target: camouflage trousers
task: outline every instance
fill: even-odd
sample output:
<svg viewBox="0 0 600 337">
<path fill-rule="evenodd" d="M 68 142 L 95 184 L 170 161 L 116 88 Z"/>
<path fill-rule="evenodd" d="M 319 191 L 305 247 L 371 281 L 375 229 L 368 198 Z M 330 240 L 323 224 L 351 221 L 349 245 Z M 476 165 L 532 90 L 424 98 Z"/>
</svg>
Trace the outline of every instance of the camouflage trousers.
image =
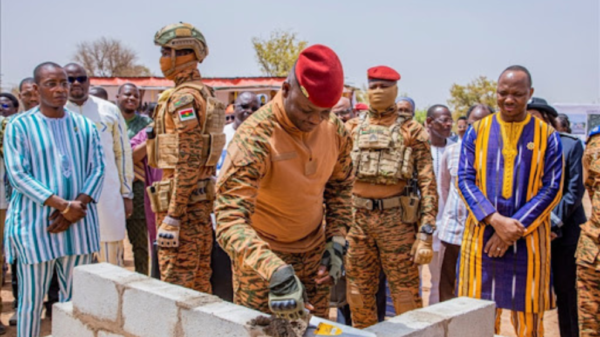
<svg viewBox="0 0 600 337">
<path fill-rule="evenodd" d="M 577 271 L 578 304 L 580 336 L 585 337 L 600 337 L 600 271 L 598 271 L 594 268 L 578 265 Z"/>
<path fill-rule="evenodd" d="M 205 293 L 212 293 L 210 281 L 212 271 L 210 265 L 213 240 L 213 229 L 210 216 L 212 209 L 213 203 L 205 201 L 189 205 L 181 220 L 179 238 L 179 246 L 175 248 L 167 248 L 159 247 L 158 254 L 160 272 L 162 281 L 182 286 Z M 167 213 L 159 213 L 157 216 L 157 225 L 159 227 Z"/>
<path fill-rule="evenodd" d="M 358 328 L 365 328 L 378 322 L 377 318 L 376 295 L 379 285 L 379 276 L 382 267 L 387 277 L 393 303 L 397 315 L 422 306 L 422 300 L 419 294 L 419 273 L 417 265 L 410 261 L 410 252 L 415 239 L 415 226 L 402 223 L 400 208 L 384 210 L 377 210 L 355 209 L 354 216 L 354 222 L 349 231 L 347 237 L 349 248 L 346 258 L 347 292 L 347 297 L 351 310 L 353 325 Z"/>
<path fill-rule="evenodd" d="M 330 285 L 317 285 L 315 281 L 321 261 L 324 250 L 324 245 L 311 251 L 304 253 L 287 253 L 274 251 L 274 253 L 286 263 L 292 266 L 296 274 L 303 284 L 306 290 L 309 303 L 314 306 L 315 310 L 311 312 L 313 315 L 327 319 L 329 318 L 329 307 Z M 268 305 L 269 281 L 265 280 L 249 267 L 237 261 L 233 261 L 233 275 L 234 303 L 266 313 L 271 313 Z"/>
</svg>

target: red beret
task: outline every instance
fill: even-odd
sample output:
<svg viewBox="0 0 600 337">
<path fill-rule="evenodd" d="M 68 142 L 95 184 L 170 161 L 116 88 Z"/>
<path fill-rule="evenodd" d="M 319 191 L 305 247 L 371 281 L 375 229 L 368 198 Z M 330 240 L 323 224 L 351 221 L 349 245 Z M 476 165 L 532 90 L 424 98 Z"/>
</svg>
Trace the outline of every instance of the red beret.
<svg viewBox="0 0 600 337">
<path fill-rule="evenodd" d="M 341 63 L 335 52 L 326 46 L 317 44 L 304 49 L 299 56 L 295 68 L 295 74 L 301 90 L 306 97 L 315 105 L 322 108 L 329 108 L 334 106 L 338 102 L 342 95 L 344 87 L 344 77 Z"/>
<path fill-rule="evenodd" d="M 401 78 L 400 74 L 395 70 L 389 67 L 385 66 L 376 66 L 368 69 L 368 80 L 378 80 L 397 81 Z"/>
<path fill-rule="evenodd" d="M 367 104 L 363 103 L 359 103 L 355 104 L 354 110 L 360 111 L 369 110 L 369 108 Z"/>
</svg>

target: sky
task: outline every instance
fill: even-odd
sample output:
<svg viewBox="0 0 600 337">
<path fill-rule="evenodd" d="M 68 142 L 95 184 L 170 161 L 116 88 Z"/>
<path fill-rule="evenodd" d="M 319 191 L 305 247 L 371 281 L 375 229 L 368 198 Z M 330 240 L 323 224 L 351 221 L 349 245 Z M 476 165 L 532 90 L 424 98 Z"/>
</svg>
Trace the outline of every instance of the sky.
<svg viewBox="0 0 600 337">
<path fill-rule="evenodd" d="M 339 56 L 344 67 L 346 83 L 360 87 L 366 84 L 367 68 L 378 65 L 389 65 L 400 73 L 399 91 L 408 94 L 415 99 L 418 109 L 447 101 L 452 83 L 465 84 L 482 75 L 495 80 L 506 66 L 517 64 L 526 66 L 532 74 L 536 95 L 554 103 L 600 103 L 600 1 L 596 0 L 388 0 L 313 0 L 293 1 L 271 0 L 240 1 L 226 0 L 113 0 L 93 1 L 71 0 L 0 0 L 0 71 L 3 89 L 15 86 L 22 78 L 30 76 L 35 66 L 45 60 L 64 64 L 71 62 L 77 43 L 106 37 L 118 39 L 138 53 L 140 63 L 149 67 L 155 75 L 160 75 L 159 50 L 153 43 L 154 33 L 164 25 L 180 21 L 194 24 L 206 37 L 210 53 L 199 69 L 204 77 L 261 76 L 251 41 L 252 37 L 267 38 L 273 30 L 290 30 L 311 44 L 320 43 L 331 47 Z"/>
</svg>

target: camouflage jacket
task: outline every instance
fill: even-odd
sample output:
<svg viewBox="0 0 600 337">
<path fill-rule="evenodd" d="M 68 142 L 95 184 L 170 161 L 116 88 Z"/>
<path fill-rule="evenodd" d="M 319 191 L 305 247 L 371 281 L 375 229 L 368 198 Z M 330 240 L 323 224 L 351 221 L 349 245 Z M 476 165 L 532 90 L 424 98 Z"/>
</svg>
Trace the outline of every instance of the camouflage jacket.
<svg viewBox="0 0 600 337">
<path fill-rule="evenodd" d="M 420 213 L 418 224 L 429 224 L 435 227 L 438 210 L 438 201 L 437 186 L 433 168 L 433 161 L 427 132 L 423 126 L 413 119 L 409 117 L 401 126 L 400 132 L 404 139 L 405 144 L 412 147 L 414 160 L 414 170 L 421 198 L 419 211 Z M 391 126 L 397 121 L 397 114 L 392 115 L 378 116 L 371 115 L 369 119 L 370 123 L 377 125 Z M 401 193 L 402 189 L 406 184 L 404 183 L 399 186 L 392 185 L 388 186 L 379 185 L 377 186 L 370 186 L 370 190 L 379 190 L 387 196 L 396 195 Z M 352 137 L 356 140 L 356 132 L 359 126 L 363 121 L 360 116 L 348 121 L 347 124 L 348 129 L 352 131 Z M 400 189 L 394 192 L 385 190 L 394 188 Z"/>
<path fill-rule="evenodd" d="M 343 233 L 343 229 L 351 223 L 351 191 L 353 183 L 351 153 L 352 141 L 343 124 L 332 114 L 329 120 L 323 122 L 313 131 L 304 133 L 295 128 L 283 110 L 283 100 L 280 92 L 274 99 L 246 120 L 237 130 L 227 150 L 227 155 L 217 183 L 217 197 L 215 209 L 217 220 L 217 240 L 232 258 L 233 262 L 253 269 L 267 281 L 273 272 L 285 263 L 273 252 L 304 253 L 319 247 L 327 239 Z M 326 206 L 326 225 L 324 231 L 322 224 L 324 202 Z"/>
<path fill-rule="evenodd" d="M 584 183 L 591 199 L 592 207 L 591 215 L 587 222 L 581 225 L 581 233 L 576 254 L 577 264 L 590 267 L 600 270 L 600 258 L 599 254 L 600 248 L 600 134 L 592 134 L 589 139 L 583 157 Z"/>
<path fill-rule="evenodd" d="M 191 195 L 197 188 L 202 166 L 201 157 L 203 149 L 202 130 L 206 116 L 206 103 L 198 91 L 188 87 L 179 89 L 176 87 L 167 100 L 164 116 L 164 122 L 166 133 L 176 133 L 178 137 L 177 161 L 174 169 L 163 169 L 163 180 L 173 180 L 173 187 L 168 211 L 168 215 L 175 218 L 181 218 L 186 211 Z M 186 81 L 179 79 L 178 84 L 190 81 L 201 83 L 199 74 L 196 70 Z"/>
</svg>

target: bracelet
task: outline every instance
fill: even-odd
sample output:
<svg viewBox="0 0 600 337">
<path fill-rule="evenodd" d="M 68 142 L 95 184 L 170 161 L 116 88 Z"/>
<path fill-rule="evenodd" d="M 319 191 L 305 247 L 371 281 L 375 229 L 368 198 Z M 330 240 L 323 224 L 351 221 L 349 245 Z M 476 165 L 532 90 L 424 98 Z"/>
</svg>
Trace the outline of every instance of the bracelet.
<svg viewBox="0 0 600 337">
<path fill-rule="evenodd" d="M 71 205 L 71 201 L 69 201 L 67 205 L 67 206 L 64 211 L 61 212 L 62 215 L 63 213 L 63 215 L 69 212 Z"/>
</svg>

